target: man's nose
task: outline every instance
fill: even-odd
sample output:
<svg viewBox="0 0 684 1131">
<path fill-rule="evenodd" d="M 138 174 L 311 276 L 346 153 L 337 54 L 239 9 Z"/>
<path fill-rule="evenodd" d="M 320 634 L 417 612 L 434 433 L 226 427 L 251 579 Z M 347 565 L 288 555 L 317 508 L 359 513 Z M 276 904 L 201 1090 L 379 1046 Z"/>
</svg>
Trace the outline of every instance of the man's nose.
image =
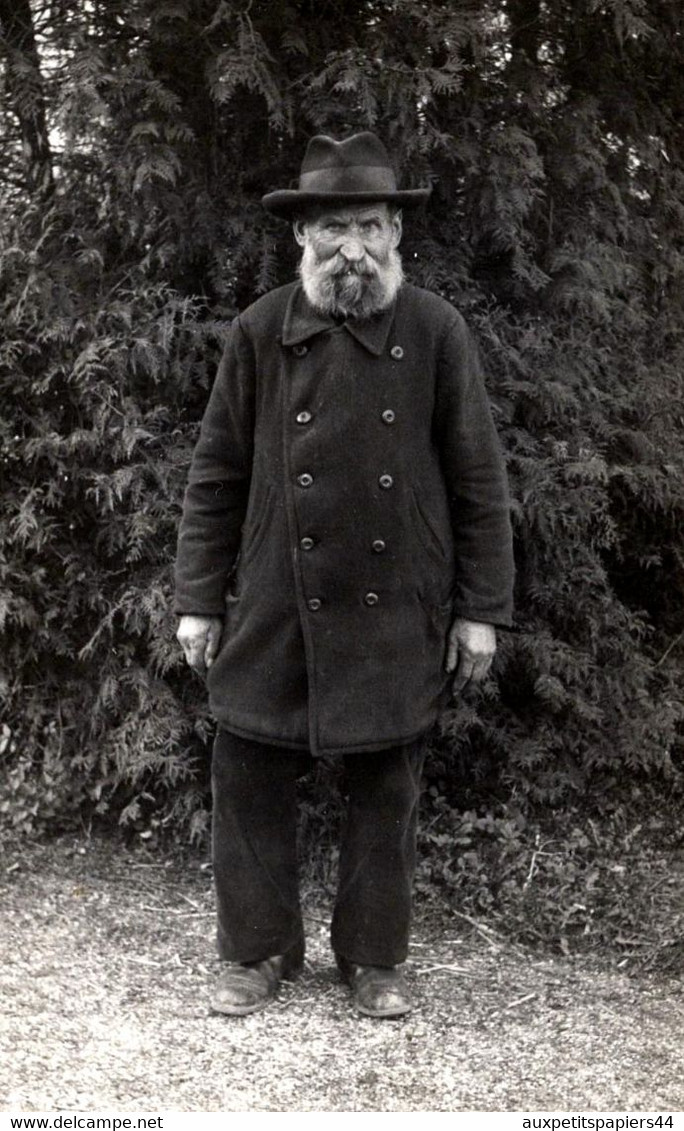
<svg viewBox="0 0 684 1131">
<path fill-rule="evenodd" d="M 357 262 L 363 258 L 365 250 L 360 239 L 356 237 L 346 237 L 340 247 L 340 252 L 348 262 Z"/>
</svg>

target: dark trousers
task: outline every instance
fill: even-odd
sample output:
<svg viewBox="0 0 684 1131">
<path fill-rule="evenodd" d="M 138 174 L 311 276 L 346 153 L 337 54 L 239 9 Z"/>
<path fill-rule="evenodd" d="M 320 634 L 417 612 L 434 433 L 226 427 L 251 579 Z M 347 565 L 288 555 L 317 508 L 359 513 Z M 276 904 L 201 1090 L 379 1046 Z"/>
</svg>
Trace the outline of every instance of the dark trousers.
<svg viewBox="0 0 684 1131">
<path fill-rule="evenodd" d="M 296 780 L 311 764 L 311 758 L 298 752 L 246 740 L 220 730 L 215 741 L 212 769 L 213 803 L 213 861 L 218 910 L 218 946 L 220 958 L 237 962 L 257 961 L 284 952 L 304 937 L 298 889 L 296 830 Z M 348 804 L 340 852 L 338 887 L 331 928 L 331 940 L 334 953 L 361 965 L 393 966 L 404 961 L 407 954 L 416 848 L 417 815 L 425 742 L 421 740 L 382 751 L 345 755 L 345 786 Z"/>
</svg>

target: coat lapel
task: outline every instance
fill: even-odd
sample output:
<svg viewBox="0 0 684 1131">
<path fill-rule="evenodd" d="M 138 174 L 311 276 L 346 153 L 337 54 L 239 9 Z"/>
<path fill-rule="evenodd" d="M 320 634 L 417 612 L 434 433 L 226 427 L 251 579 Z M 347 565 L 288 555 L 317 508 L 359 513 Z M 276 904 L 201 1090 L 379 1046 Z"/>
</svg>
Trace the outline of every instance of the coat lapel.
<svg viewBox="0 0 684 1131">
<path fill-rule="evenodd" d="M 312 309 L 300 284 L 292 290 L 285 313 L 281 340 L 284 347 L 291 347 L 301 343 L 314 336 L 334 329 L 336 325 L 335 320 Z M 395 312 L 395 302 L 391 307 L 370 319 L 362 322 L 349 320 L 344 323 L 345 329 L 374 356 L 379 356 L 384 352 Z"/>
</svg>

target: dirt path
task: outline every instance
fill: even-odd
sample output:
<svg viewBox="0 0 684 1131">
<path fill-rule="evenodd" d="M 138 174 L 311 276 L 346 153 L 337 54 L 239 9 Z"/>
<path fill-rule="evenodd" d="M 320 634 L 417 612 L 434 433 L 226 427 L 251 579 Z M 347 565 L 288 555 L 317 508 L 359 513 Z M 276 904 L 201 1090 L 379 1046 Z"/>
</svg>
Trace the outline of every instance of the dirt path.
<svg viewBox="0 0 684 1131">
<path fill-rule="evenodd" d="M 96 842 L 63 841 L 5 854 L 0 869 L 0 943 L 3 959 L 0 981 L 0 1106 L 3 1110 L 284 1111 L 677 1110 L 684 1108 L 684 991 L 680 982 L 632 979 L 578 960 L 539 958 L 462 923 L 436 932 L 419 919 L 409 971 L 418 1007 L 408 1019 L 381 1022 L 355 1017 L 335 973 L 327 943 L 327 909 L 312 909 L 307 919 L 309 946 L 306 974 L 267 1011 L 240 1020 L 213 1016 L 207 1010 L 207 989 L 215 972 L 211 884 L 208 871 L 195 862 L 183 868 L 150 855 Z"/>
</svg>

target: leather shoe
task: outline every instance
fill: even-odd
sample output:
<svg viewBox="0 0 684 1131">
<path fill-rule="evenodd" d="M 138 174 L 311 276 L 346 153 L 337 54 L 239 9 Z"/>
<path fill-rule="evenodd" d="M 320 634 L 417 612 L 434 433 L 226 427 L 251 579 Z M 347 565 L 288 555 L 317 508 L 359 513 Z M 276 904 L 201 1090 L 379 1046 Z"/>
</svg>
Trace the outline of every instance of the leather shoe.
<svg viewBox="0 0 684 1131">
<path fill-rule="evenodd" d="M 406 981 L 398 968 L 360 965 L 352 963 L 341 956 L 337 956 L 337 962 L 342 978 L 351 987 L 353 1004 L 362 1015 L 377 1018 L 389 1018 L 398 1017 L 411 1012 L 413 1006 Z"/>
<path fill-rule="evenodd" d="M 281 980 L 294 980 L 301 971 L 304 957 L 304 942 L 298 942 L 285 953 L 256 962 L 232 964 L 220 975 L 211 1000 L 211 1011 L 234 1016 L 242 1016 L 261 1010 L 275 997 Z"/>
</svg>

